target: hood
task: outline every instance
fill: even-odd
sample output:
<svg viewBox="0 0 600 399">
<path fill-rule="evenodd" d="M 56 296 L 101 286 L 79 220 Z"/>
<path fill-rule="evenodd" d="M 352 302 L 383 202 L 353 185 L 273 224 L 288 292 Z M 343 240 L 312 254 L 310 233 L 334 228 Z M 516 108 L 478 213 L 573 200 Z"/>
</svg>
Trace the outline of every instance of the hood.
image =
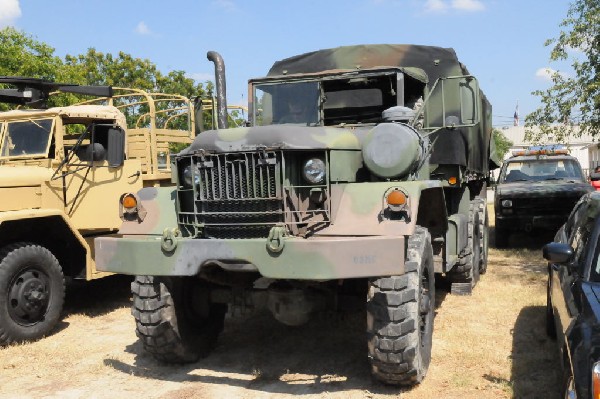
<svg viewBox="0 0 600 399">
<path fill-rule="evenodd" d="M 40 185 L 50 180 L 54 171 L 45 167 L 33 166 L 0 166 L 0 187 L 28 187 Z"/>
<path fill-rule="evenodd" d="M 273 125 L 269 126 L 246 127 L 207 131 L 198 135 L 190 146 L 179 155 L 184 155 L 202 149 L 208 151 L 228 152 L 249 151 L 261 148 L 276 149 L 288 149 L 299 150 L 322 149 L 361 150 L 363 142 L 368 132 L 373 126 L 363 127 L 354 129 L 333 127 L 314 127 L 287 125 Z"/>
<path fill-rule="evenodd" d="M 580 197 L 586 193 L 595 190 L 589 183 L 571 180 L 550 180 L 539 182 L 526 182 L 504 183 L 497 186 L 496 195 L 503 197 L 522 198 L 532 198 L 561 196 L 562 197 Z"/>
</svg>

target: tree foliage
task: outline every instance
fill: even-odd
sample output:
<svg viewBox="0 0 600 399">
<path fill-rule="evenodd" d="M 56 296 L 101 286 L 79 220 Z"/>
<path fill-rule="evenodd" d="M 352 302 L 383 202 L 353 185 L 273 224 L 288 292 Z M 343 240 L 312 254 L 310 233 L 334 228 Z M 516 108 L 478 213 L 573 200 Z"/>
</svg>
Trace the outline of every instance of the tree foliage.
<svg viewBox="0 0 600 399">
<path fill-rule="evenodd" d="M 562 29 L 558 38 L 547 40 L 546 45 L 552 47 L 550 61 L 570 60 L 574 73 L 573 77 L 559 71 L 552 73 L 552 86 L 546 90 L 539 90 L 531 93 L 540 97 L 541 106 L 525 118 L 528 138 L 533 141 L 541 141 L 544 137 L 555 142 L 565 142 L 568 136 L 586 134 L 597 135 L 600 131 L 600 3 L 596 0 L 574 0 L 561 24 Z M 538 125 L 539 129 L 533 130 L 532 126 Z M 577 131 L 573 128 L 577 125 L 581 128 Z"/>
<path fill-rule="evenodd" d="M 495 143 L 496 153 L 499 160 L 503 160 L 506 154 L 513 144 L 513 142 L 507 138 L 501 130 L 495 128 L 492 130 L 493 138 Z"/>
<path fill-rule="evenodd" d="M 212 89 L 212 83 L 196 83 L 193 79 L 186 77 L 184 71 L 173 71 L 163 74 L 151 60 L 136 58 L 121 51 L 116 55 L 102 53 L 91 47 L 85 54 L 73 55 L 66 55 L 64 60 L 54 54 L 55 49 L 24 32 L 8 27 L 0 31 L 0 53 L 4 56 L 0 57 L 0 76 L 19 76 L 40 78 L 61 83 L 72 83 L 86 85 L 110 85 L 116 87 L 120 87 L 140 89 L 151 92 L 159 92 L 182 95 L 189 98 L 197 97 L 206 98 Z M 58 96 L 51 105 L 62 105 L 73 101 L 73 95 Z"/>
</svg>

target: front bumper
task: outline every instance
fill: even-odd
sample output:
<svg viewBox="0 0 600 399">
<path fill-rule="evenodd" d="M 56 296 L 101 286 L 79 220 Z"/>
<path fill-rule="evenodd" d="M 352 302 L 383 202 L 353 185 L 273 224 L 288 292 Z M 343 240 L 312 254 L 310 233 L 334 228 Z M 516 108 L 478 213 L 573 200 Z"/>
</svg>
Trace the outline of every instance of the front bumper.
<svg viewBox="0 0 600 399">
<path fill-rule="evenodd" d="M 170 252 L 164 251 L 161 246 L 161 236 L 130 236 L 122 238 L 103 237 L 95 239 L 95 261 L 97 270 L 134 275 L 175 276 L 189 276 L 198 275 L 203 267 L 216 264 L 228 270 L 239 271 L 258 271 L 263 277 L 281 279 L 322 280 L 399 275 L 404 273 L 405 238 L 401 236 L 337 237 L 315 237 L 308 239 L 292 237 L 284 238 L 285 244 L 280 253 L 274 253 L 268 250 L 266 239 L 199 239 L 177 238 L 177 244 L 174 250 Z"/>
<path fill-rule="evenodd" d="M 541 216 L 531 215 L 511 215 L 513 216 L 505 215 L 500 215 L 496 214 L 495 224 L 497 228 L 515 231 L 523 230 L 524 231 L 529 231 L 535 229 L 552 229 L 556 230 L 568 219 L 568 214 L 564 215 L 545 215 Z"/>
</svg>

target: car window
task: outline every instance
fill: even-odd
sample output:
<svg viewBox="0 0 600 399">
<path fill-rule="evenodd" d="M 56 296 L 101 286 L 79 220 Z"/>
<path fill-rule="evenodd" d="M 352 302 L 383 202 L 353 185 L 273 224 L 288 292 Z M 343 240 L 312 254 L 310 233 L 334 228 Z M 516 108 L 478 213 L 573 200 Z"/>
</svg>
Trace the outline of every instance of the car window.
<svg viewBox="0 0 600 399">
<path fill-rule="evenodd" d="M 572 233 L 571 245 L 574 251 L 574 259 L 577 263 L 581 265 L 583 263 L 586 250 L 586 246 L 592 231 L 594 222 L 594 219 L 589 218 L 585 218 L 585 220 L 576 227 L 573 234 Z"/>
<path fill-rule="evenodd" d="M 564 230 L 565 234 L 568 238 L 570 244 L 572 231 L 575 224 L 578 218 L 577 216 L 585 212 L 581 209 L 585 208 L 584 201 L 580 200 L 575 206 L 565 224 L 565 228 Z"/>
</svg>

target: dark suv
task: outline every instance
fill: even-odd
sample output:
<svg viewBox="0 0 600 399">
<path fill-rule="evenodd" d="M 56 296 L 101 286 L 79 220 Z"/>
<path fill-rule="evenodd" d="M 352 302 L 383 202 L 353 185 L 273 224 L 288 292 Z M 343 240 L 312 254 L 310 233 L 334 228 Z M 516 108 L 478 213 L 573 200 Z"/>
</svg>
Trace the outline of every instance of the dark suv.
<svg viewBox="0 0 600 399">
<path fill-rule="evenodd" d="M 496 246 L 500 248 L 507 246 L 510 233 L 514 231 L 522 231 L 529 232 L 535 229 L 557 230 L 566 220 L 574 205 L 581 196 L 594 190 L 584 177 L 580 164 L 575 157 L 569 155 L 565 149 L 536 149 L 517 152 L 502 165 L 495 194 L 495 232 Z"/>
</svg>

